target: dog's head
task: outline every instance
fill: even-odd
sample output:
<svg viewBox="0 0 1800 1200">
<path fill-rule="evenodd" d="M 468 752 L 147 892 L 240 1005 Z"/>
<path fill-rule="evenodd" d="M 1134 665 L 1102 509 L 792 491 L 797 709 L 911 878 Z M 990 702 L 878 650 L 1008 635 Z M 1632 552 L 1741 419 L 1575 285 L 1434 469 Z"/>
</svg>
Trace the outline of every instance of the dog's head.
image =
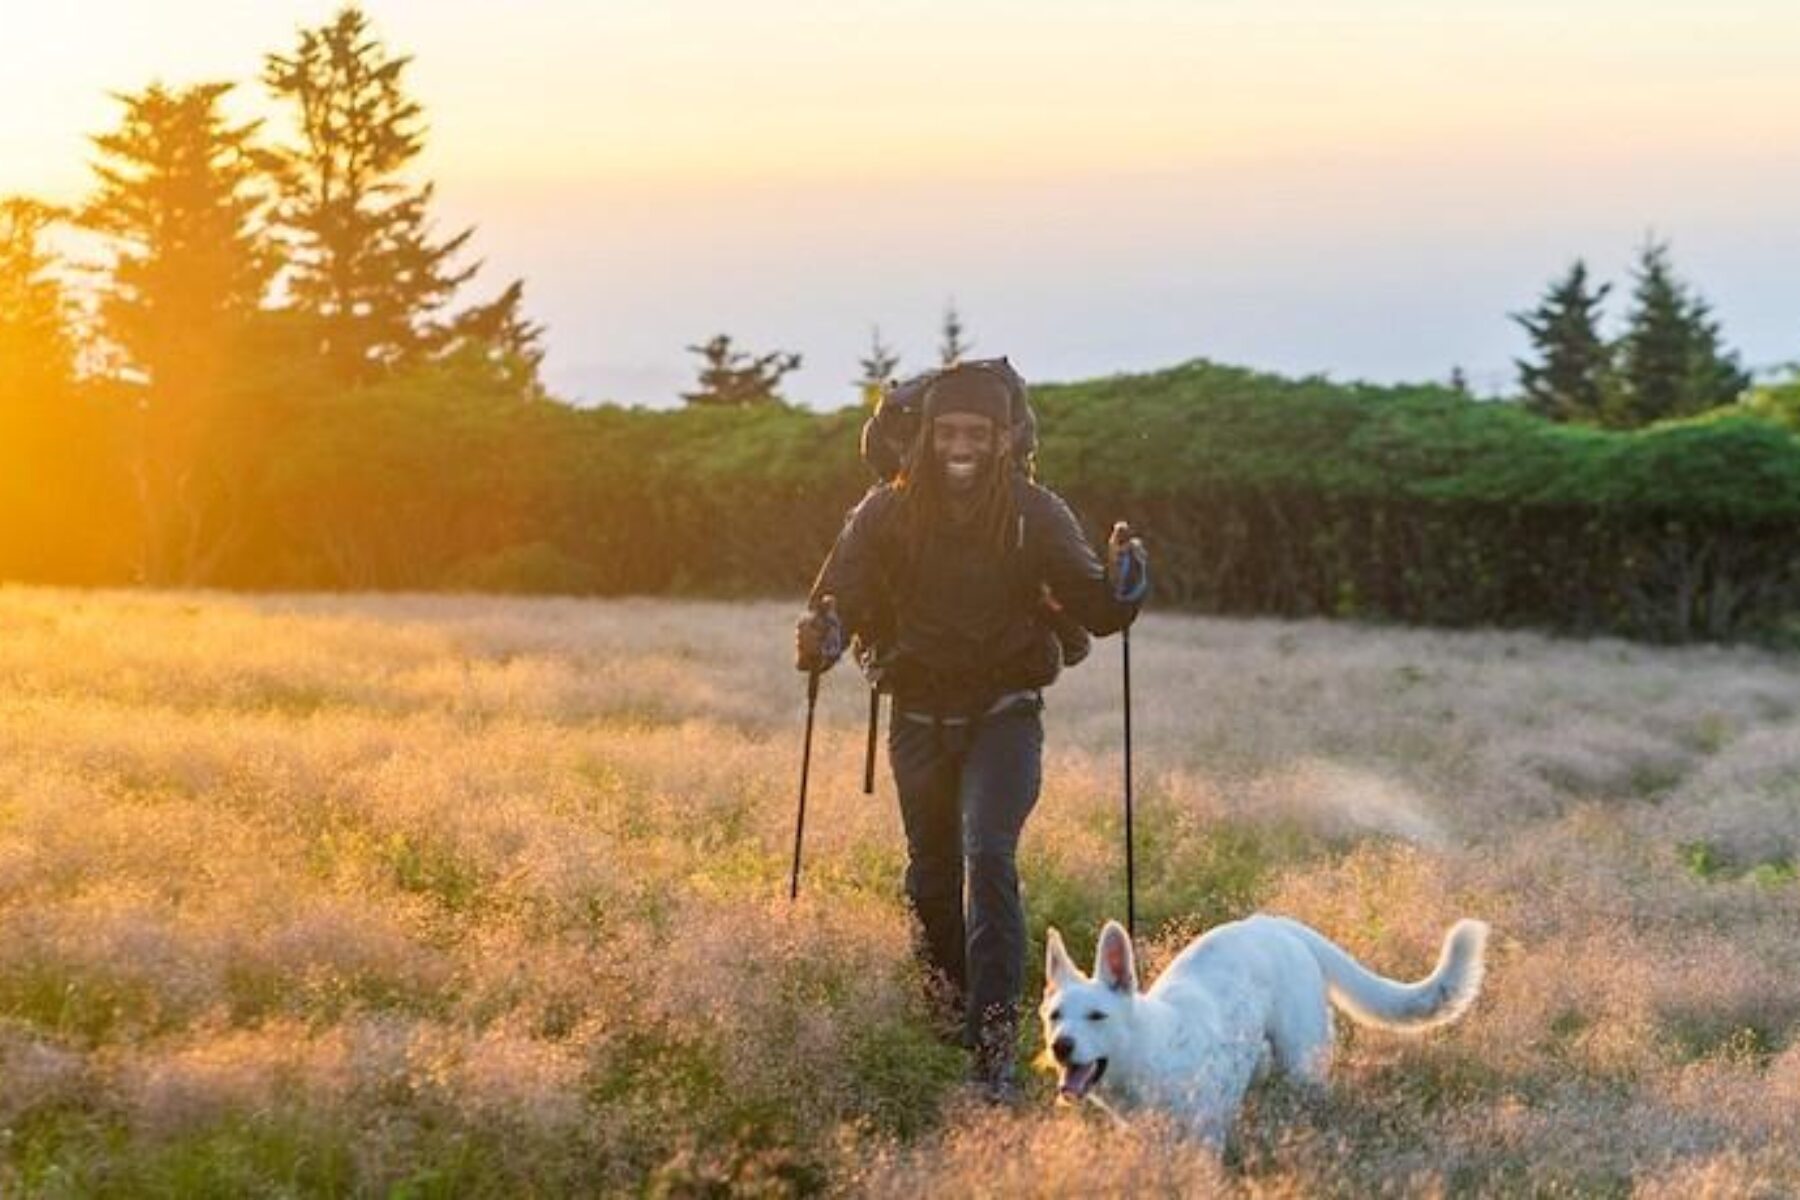
<svg viewBox="0 0 1800 1200">
<path fill-rule="evenodd" d="M 1100 1081 L 1123 1047 L 1137 987 L 1134 953 L 1129 935 L 1117 922 L 1109 921 L 1100 935 L 1092 979 L 1081 972 L 1070 959 L 1058 931 L 1049 929 L 1047 939 L 1044 998 L 1040 1007 L 1046 1052 L 1059 1074 L 1059 1100 L 1082 1100 Z"/>
</svg>

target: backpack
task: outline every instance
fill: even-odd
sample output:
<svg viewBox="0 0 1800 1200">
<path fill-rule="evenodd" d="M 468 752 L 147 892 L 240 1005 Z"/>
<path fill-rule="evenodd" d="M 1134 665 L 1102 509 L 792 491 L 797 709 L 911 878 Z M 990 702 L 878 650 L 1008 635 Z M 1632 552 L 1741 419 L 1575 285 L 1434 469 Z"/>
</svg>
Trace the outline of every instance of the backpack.
<svg viewBox="0 0 1800 1200">
<path fill-rule="evenodd" d="M 1005 385 L 1011 397 L 1011 456 L 1016 468 L 1029 477 L 1033 472 L 1037 442 L 1037 419 L 1029 401 L 1026 383 L 1005 357 L 971 360 L 949 367 L 938 368 L 886 386 L 873 413 L 865 422 L 861 432 L 861 454 L 864 461 L 882 482 L 890 482 L 904 469 L 918 435 L 927 393 L 933 384 L 950 371 L 974 369 L 994 373 Z"/>
</svg>

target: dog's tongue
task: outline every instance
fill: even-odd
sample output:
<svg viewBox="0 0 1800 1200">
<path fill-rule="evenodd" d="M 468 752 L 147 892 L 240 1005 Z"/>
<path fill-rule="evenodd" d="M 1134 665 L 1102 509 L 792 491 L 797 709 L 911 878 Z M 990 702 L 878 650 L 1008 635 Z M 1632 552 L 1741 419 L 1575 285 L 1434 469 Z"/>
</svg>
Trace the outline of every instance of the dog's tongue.
<svg viewBox="0 0 1800 1200">
<path fill-rule="evenodd" d="M 1069 1068 L 1064 1075 L 1059 1090 L 1061 1097 L 1073 1100 L 1081 1100 L 1091 1086 L 1098 1071 L 1098 1059 L 1096 1061 Z"/>
</svg>

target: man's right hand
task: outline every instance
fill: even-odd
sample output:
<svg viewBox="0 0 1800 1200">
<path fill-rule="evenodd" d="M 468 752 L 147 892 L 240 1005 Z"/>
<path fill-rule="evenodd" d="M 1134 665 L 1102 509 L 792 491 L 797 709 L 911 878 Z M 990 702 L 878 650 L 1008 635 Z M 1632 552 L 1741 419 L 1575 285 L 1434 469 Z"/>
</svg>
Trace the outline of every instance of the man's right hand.
<svg viewBox="0 0 1800 1200">
<path fill-rule="evenodd" d="M 819 607 L 802 615 L 796 624 L 796 668 L 803 672 L 822 672 L 830 668 L 842 654 L 845 644 L 844 630 L 836 612 L 834 599 L 828 596 L 823 598 Z"/>
</svg>

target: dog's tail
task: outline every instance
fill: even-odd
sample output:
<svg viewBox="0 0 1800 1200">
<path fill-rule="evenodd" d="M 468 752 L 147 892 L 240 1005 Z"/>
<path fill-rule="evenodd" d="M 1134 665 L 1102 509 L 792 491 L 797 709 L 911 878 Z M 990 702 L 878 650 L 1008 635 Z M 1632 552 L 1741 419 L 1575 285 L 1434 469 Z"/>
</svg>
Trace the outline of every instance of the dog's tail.
<svg viewBox="0 0 1800 1200">
<path fill-rule="evenodd" d="M 1283 921 L 1306 944 L 1325 975 L 1333 1001 L 1358 1022 L 1401 1031 L 1418 1031 L 1457 1020 L 1477 998 L 1483 978 L 1485 946 L 1489 930 L 1483 921 L 1468 919 L 1458 921 L 1447 934 L 1437 964 L 1429 977 L 1411 984 L 1394 981 L 1369 970 L 1325 936 L 1298 921 Z"/>
</svg>

